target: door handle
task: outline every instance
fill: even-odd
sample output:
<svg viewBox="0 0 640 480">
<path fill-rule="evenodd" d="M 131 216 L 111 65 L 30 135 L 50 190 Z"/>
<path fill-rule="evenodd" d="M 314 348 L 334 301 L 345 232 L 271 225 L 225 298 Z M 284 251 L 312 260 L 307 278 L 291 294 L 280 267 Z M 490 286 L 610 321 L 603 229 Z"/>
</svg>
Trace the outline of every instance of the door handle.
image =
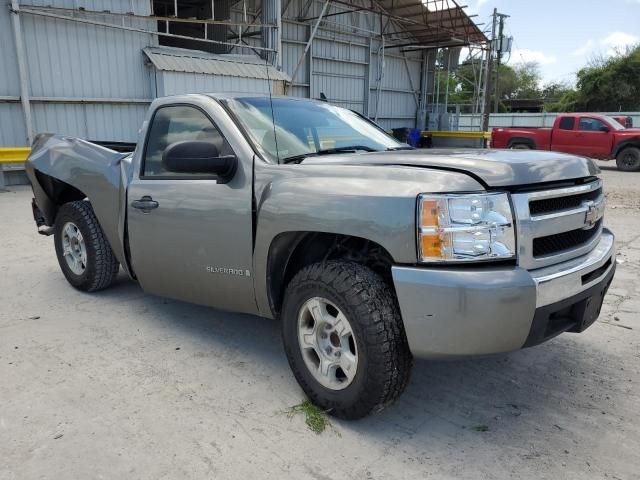
<svg viewBox="0 0 640 480">
<path fill-rule="evenodd" d="M 131 204 L 132 207 L 140 210 L 147 211 L 157 208 L 159 206 L 158 202 L 153 200 L 150 196 L 143 196 L 141 199 L 132 201 Z"/>
</svg>

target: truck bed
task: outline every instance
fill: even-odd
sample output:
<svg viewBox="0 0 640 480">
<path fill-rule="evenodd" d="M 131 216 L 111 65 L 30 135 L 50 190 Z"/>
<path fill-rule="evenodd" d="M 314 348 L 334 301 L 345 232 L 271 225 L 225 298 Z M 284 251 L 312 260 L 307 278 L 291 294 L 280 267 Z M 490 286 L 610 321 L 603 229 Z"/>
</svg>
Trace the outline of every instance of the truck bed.
<svg viewBox="0 0 640 480">
<path fill-rule="evenodd" d="M 542 150 L 549 150 L 551 144 L 552 128 L 548 127 L 499 127 L 492 130 L 492 142 L 491 144 L 493 148 L 528 148 Z"/>
</svg>

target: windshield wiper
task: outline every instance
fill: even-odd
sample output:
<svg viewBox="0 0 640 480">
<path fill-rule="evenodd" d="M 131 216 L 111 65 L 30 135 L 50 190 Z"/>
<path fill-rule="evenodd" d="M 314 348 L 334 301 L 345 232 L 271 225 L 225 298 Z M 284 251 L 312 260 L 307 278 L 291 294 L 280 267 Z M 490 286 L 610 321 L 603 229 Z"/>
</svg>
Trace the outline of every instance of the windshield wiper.
<svg viewBox="0 0 640 480">
<path fill-rule="evenodd" d="M 322 149 L 315 152 L 311 152 L 287 157 L 280 159 L 281 162 L 286 164 L 299 162 L 305 159 L 305 158 L 313 156 L 326 155 L 337 153 L 354 152 L 360 150 L 370 152 L 374 152 L 379 151 L 374 148 L 362 145 L 355 145 L 349 146 L 338 147 L 327 149 Z"/>
<path fill-rule="evenodd" d="M 300 162 L 308 157 L 316 156 L 319 155 L 315 152 L 307 152 L 309 153 L 298 154 L 300 155 L 295 155 L 283 158 L 280 159 L 280 162 L 285 164 L 292 163 L 298 163 Z"/>
<path fill-rule="evenodd" d="M 327 149 L 322 149 L 315 152 L 310 152 L 306 153 L 283 158 L 279 160 L 284 164 L 291 163 L 298 163 L 308 157 L 341 153 L 354 152 L 359 151 L 374 152 L 381 151 L 365 145 L 353 145 L 351 146 L 344 146 Z M 410 150 L 416 149 L 408 144 L 403 146 L 387 148 L 387 151 Z"/>
<path fill-rule="evenodd" d="M 391 147 L 386 150 L 389 151 L 393 151 L 408 150 L 412 150 L 417 149 L 414 147 L 409 145 L 405 145 L 403 146 L 395 147 Z"/>
<path fill-rule="evenodd" d="M 374 149 L 374 148 L 363 145 L 355 145 L 349 146 L 338 147 L 327 149 L 322 149 L 317 151 L 318 156 L 319 155 L 331 154 L 335 153 L 354 152 L 360 150 L 370 152 L 374 152 L 379 150 Z"/>
</svg>

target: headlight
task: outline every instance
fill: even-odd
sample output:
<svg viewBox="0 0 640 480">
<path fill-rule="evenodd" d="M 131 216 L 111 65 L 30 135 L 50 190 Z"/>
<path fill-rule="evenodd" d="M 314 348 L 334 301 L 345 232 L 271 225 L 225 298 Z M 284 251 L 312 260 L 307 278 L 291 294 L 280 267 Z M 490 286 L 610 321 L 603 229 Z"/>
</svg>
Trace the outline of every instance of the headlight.
<svg viewBox="0 0 640 480">
<path fill-rule="evenodd" d="M 418 241 L 419 259 L 424 262 L 439 261 L 464 261 L 497 260 L 514 258 L 516 253 L 515 236 L 511 207 L 507 193 L 482 193 L 478 194 L 457 194 L 437 195 L 423 194 L 418 197 Z"/>
</svg>

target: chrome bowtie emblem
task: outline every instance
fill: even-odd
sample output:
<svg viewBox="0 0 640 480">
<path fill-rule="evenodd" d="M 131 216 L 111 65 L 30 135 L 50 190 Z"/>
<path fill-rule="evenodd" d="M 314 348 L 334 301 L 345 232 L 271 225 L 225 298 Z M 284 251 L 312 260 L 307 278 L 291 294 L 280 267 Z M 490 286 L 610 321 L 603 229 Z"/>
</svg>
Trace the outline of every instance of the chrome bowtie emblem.
<svg viewBox="0 0 640 480">
<path fill-rule="evenodd" d="M 602 200 L 597 203 L 593 202 L 594 201 L 584 202 L 587 209 L 585 216 L 585 226 L 590 227 L 597 223 L 603 215 L 604 211 L 604 200 Z"/>
</svg>

